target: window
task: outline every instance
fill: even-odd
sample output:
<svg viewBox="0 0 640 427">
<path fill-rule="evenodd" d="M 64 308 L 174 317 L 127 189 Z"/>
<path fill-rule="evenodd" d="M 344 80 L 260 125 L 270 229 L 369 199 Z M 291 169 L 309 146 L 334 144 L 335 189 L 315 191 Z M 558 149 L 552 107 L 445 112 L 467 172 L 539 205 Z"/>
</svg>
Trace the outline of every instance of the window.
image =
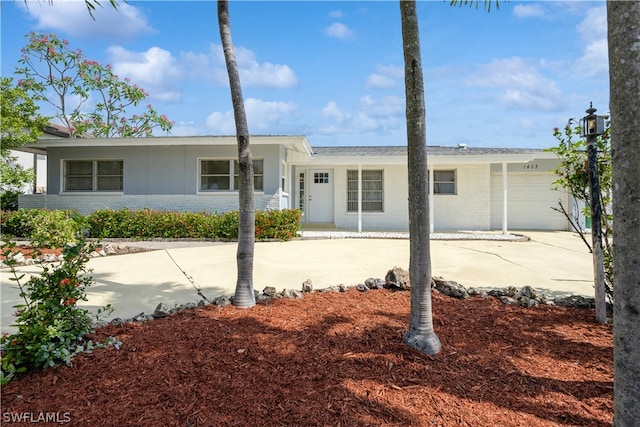
<svg viewBox="0 0 640 427">
<path fill-rule="evenodd" d="M 239 175 L 240 169 L 238 160 L 201 160 L 200 165 L 200 191 L 206 192 L 215 191 L 237 191 L 239 188 Z M 264 179 L 263 160 L 253 160 L 254 186 L 254 190 L 261 191 L 264 189 Z"/>
<path fill-rule="evenodd" d="M 298 206 L 301 212 L 302 217 L 304 217 L 305 211 L 305 173 L 303 173 L 305 172 L 299 173 L 299 193 Z"/>
<path fill-rule="evenodd" d="M 440 171 L 434 171 L 434 194 L 456 194 L 455 170 L 442 170 Z"/>
<path fill-rule="evenodd" d="M 81 191 L 91 191 L 100 192 L 115 191 L 119 192 L 123 191 L 123 160 L 70 160 L 64 162 L 64 191 L 70 192 Z"/>
<path fill-rule="evenodd" d="M 362 170 L 362 212 L 384 212 L 384 191 L 383 170 Z M 358 170 L 347 170 L 347 212 L 358 212 Z"/>
<path fill-rule="evenodd" d="M 317 184 L 328 184 L 329 182 L 329 173 L 327 172 L 315 172 L 314 175 L 314 183 Z"/>
</svg>

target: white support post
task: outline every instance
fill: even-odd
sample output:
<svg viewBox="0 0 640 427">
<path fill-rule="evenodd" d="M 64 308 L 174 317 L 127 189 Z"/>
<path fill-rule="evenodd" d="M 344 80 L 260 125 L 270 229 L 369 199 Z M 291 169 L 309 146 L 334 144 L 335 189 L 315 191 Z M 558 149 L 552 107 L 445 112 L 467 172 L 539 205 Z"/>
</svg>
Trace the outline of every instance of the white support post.
<svg viewBox="0 0 640 427">
<path fill-rule="evenodd" d="M 362 166 L 360 163 L 358 166 L 358 232 L 362 232 Z"/>
<path fill-rule="evenodd" d="M 428 169 L 429 183 L 428 189 L 429 193 L 429 226 L 430 233 L 434 233 L 434 176 L 433 165 Z"/>
<path fill-rule="evenodd" d="M 507 172 L 508 166 L 506 162 L 502 162 L 502 179 L 503 199 L 503 203 L 502 226 L 502 233 L 506 235 L 508 232 L 508 189 Z"/>
</svg>

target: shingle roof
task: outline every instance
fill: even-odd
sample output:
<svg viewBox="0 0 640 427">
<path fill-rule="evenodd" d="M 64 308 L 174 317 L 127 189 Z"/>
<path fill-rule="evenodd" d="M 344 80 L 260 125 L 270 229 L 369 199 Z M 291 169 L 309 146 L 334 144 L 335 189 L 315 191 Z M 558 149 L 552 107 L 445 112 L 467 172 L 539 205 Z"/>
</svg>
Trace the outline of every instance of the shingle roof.
<svg viewBox="0 0 640 427">
<path fill-rule="evenodd" d="M 359 156 L 407 156 L 407 146 L 363 146 L 341 147 L 327 147 L 313 147 L 314 155 L 326 157 Z M 539 153 L 543 151 L 539 149 L 515 148 L 503 148 L 457 147 L 427 146 L 427 155 L 479 155 L 512 154 L 528 154 Z"/>
</svg>

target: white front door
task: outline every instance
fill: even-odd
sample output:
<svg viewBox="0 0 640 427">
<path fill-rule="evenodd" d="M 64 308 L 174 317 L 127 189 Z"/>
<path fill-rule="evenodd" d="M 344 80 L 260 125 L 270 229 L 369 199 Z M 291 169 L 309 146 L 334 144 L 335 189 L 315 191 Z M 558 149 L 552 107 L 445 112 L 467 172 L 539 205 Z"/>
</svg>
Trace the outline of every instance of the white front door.
<svg viewBox="0 0 640 427">
<path fill-rule="evenodd" d="M 309 187 L 308 204 L 309 212 L 308 221 L 319 223 L 333 223 L 333 177 L 332 170 L 311 170 L 309 173 Z"/>
</svg>

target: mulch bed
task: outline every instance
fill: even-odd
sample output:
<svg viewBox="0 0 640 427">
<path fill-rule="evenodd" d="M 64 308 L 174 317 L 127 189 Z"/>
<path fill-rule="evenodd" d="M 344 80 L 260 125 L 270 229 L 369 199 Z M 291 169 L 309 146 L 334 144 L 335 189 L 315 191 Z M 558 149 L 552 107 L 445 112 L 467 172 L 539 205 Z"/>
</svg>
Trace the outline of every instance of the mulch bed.
<svg viewBox="0 0 640 427">
<path fill-rule="evenodd" d="M 444 348 L 437 356 L 425 356 L 405 346 L 401 340 L 408 321 L 410 292 L 372 291 L 363 294 L 352 289 L 345 293 L 312 293 L 299 300 L 280 299 L 248 309 L 211 306 L 177 312 L 168 317 L 147 323 L 105 327 L 96 333 L 96 340 L 115 335 L 124 343 L 120 349 L 102 349 L 74 358 L 73 368 L 59 367 L 28 374 L 2 388 L 2 414 L 57 412 L 75 426 L 393 426 L 601 426 L 613 424 L 613 351 L 611 326 L 595 324 L 593 311 L 544 306 L 529 309 L 504 305 L 493 298 L 457 300 L 435 293 L 433 297 L 434 326 Z"/>
</svg>

